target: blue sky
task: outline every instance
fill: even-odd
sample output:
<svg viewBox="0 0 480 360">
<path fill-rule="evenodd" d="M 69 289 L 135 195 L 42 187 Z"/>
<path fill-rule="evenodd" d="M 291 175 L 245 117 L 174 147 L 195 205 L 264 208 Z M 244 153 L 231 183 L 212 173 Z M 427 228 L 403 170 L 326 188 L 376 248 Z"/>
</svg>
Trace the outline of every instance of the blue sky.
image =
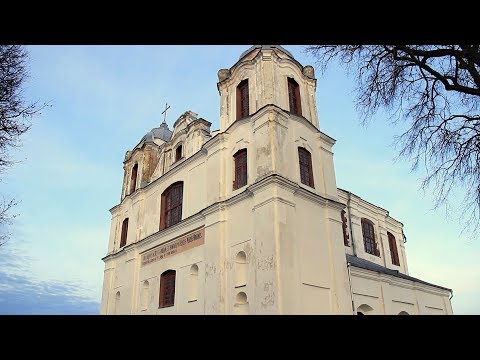
<svg viewBox="0 0 480 360">
<path fill-rule="evenodd" d="M 219 128 L 219 96 L 216 86 L 218 69 L 231 67 L 249 46 L 104 46 L 27 46 L 30 53 L 30 76 L 24 91 L 28 100 L 51 101 L 52 105 L 34 119 L 32 128 L 23 137 L 23 147 L 11 153 L 20 162 L 3 174 L 0 195 L 15 197 L 21 203 L 14 209 L 18 216 L 8 230 L 12 235 L 11 241 L 0 248 L 0 314 L 98 314 L 103 276 L 103 263 L 100 259 L 106 254 L 110 225 L 110 208 L 117 204 L 120 198 L 123 173 L 122 163 L 126 151 L 134 147 L 144 134 L 161 123 L 166 101 L 171 107 L 166 120 L 170 126 L 187 109 L 212 122 L 212 131 Z M 317 104 L 321 130 L 337 140 L 334 150 L 337 185 L 389 211 L 391 216 L 402 222 L 407 239 L 406 252 L 410 275 L 454 290 L 453 305 L 454 314 L 480 314 L 480 264 L 480 241 L 461 234 L 462 223 L 457 210 L 463 195 L 462 189 L 457 189 L 452 201 L 453 208 L 447 215 L 444 207 L 434 210 L 432 193 L 419 191 L 421 172 L 411 173 L 408 161 L 394 161 L 397 152 L 393 145 L 393 136 L 400 133 L 402 125 L 394 127 L 386 122 L 381 113 L 374 117 L 368 127 L 362 127 L 354 105 L 354 80 L 333 64 L 323 76 L 317 69 Z M 303 46 L 285 46 L 302 65 L 314 64 L 314 59 L 303 53 Z"/>
</svg>

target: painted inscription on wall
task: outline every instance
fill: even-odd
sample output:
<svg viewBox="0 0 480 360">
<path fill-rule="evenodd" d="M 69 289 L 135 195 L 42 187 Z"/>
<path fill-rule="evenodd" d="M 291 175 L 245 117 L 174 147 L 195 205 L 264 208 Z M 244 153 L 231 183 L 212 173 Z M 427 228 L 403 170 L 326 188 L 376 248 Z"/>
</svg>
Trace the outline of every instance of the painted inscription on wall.
<svg viewBox="0 0 480 360">
<path fill-rule="evenodd" d="M 197 246 L 204 244 L 204 236 L 205 232 L 204 228 L 189 233 L 184 235 L 165 244 L 160 245 L 142 254 L 141 259 L 141 267 L 149 264 L 190 249 Z"/>
</svg>

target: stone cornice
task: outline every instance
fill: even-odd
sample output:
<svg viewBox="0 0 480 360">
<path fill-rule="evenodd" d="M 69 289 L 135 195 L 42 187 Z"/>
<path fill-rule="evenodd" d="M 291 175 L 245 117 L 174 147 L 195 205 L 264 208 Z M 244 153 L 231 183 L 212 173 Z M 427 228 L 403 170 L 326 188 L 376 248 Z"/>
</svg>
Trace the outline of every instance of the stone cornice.
<svg viewBox="0 0 480 360">
<path fill-rule="evenodd" d="M 336 142 L 336 140 L 331 137 L 320 131 L 319 136 L 320 139 L 325 142 L 332 147 Z"/>
<path fill-rule="evenodd" d="M 342 203 L 335 199 L 331 198 L 327 196 L 323 196 L 310 191 L 296 183 L 278 174 L 274 173 L 270 173 L 257 180 L 257 181 L 248 188 L 254 193 L 263 190 L 267 186 L 271 184 L 275 184 L 287 190 L 291 191 L 294 195 L 302 197 L 316 203 L 320 203 L 325 206 L 331 207 L 340 211 L 345 208 L 346 204 Z"/>
<path fill-rule="evenodd" d="M 359 211 L 359 207 L 367 210 L 378 216 L 383 217 L 387 223 L 394 226 L 403 227 L 403 223 L 395 219 L 389 215 L 389 211 L 365 200 L 359 196 L 351 192 L 350 191 L 352 204 L 355 204 L 357 208 L 356 209 L 352 206 L 353 210 Z M 339 197 L 347 201 L 349 191 L 337 187 Z"/>
<path fill-rule="evenodd" d="M 361 268 L 356 267 L 355 265 L 351 264 L 350 267 L 352 275 L 362 278 L 378 281 L 380 281 L 396 286 L 412 290 L 419 290 L 427 292 L 433 294 L 443 296 L 449 296 L 451 290 L 437 285 L 431 284 L 430 285 L 425 283 L 393 276 L 388 274 L 384 274 Z"/>
<path fill-rule="evenodd" d="M 128 252 L 132 250 L 138 250 L 139 253 L 143 251 L 142 249 L 152 243 L 163 238 L 166 238 L 164 242 L 171 240 L 168 236 L 177 231 L 185 228 L 191 225 L 199 222 L 203 222 L 204 218 L 203 214 L 199 212 L 191 216 L 174 225 L 162 230 L 156 232 L 144 238 L 133 243 L 127 245 L 118 251 L 114 253 L 109 254 L 101 259 L 104 261 L 115 258 L 117 258 Z"/>
<path fill-rule="evenodd" d="M 214 203 L 176 224 L 163 230 L 159 231 L 133 243 L 127 245 L 115 253 L 109 254 L 101 259 L 105 261 L 109 259 L 116 258 L 127 251 L 130 247 L 141 248 L 163 237 L 167 237 L 171 233 L 195 223 L 204 222 L 206 216 L 222 209 L 228 207 L 248 198 L 253 197 L 255 193 L 261 191 L 266 187 L 273 184 L 290 191 L 295 195 L 303 196 L 312 201 L 339 210 L 343 209 L 345 205 L 333 199 L 315 194 L 299 186 L 298 184 L 275 173 L 271 173 L 261 178 L 241 192 L 227 199 L 219 201 Z M 277 196 L 274 198 L 290 206 L 295 206 L 295 204 L 281 197 Z"/>
</svg>

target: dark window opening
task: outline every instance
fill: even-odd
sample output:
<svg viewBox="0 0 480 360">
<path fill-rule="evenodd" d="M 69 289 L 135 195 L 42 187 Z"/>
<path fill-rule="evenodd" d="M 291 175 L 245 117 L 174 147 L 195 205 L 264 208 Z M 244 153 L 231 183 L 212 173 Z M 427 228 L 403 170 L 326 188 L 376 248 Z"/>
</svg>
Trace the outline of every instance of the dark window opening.
<svg viewBox="0 0 480 360">
<path fill-rule="evenodd" d="M 175 161 L 177 161 L 181 159 L 182 155 L 182 145 L 178 145 L 180 146 L 177 146 L 175 154 Z"/>
<path fill-rule="evenodd" d="M 301 183 L 309 186 L 313 188 L 314 186 L 313 173 L 312 166 L 311 153 L 304 148 L 299 147 L 298 150 Z"/>
<path fill-rule="evenodd" d="M 249 98 L 248 79 L 244 79 L 246 80 L 241 81 L 237 87 L 237 93 L 236 91 L 237 98 L 237 102 L 236 100 L 237 106 L 236 105 L 237 112 L 237 120 L 247 116 L 249 115 Z"/>
<path fill-rule="evenodd" d="M 161 207 L 160 226 L 160 230 L 167 228 L 181 221 L 182 215 L 183 189 L 183 182 L 178 182 L 173 184 L 164 191 L 161 197 Z"/>
<path fill-rule="evenodd" d="M 138 168 L 138 164 L 136 163 L 133 167 L 131 175 L 130 188 L 130 194 L 134 192 L 136 189 L 136 185 Z"/>
<path fill-rule="evenodd" d="M 240 149 L 234 156 L 234 167 L 235 171 L 233 185 L 233 189 L 235 190 L 247 185 L 247 149 Z"/>
<path fill-rule="evenodd" d="M 389 232 L 387 232 L 388 237 L 389 245 L 391 256 L 392 264 L 399 266 L 400 265 L 398 253 L 396 244 L 396 240 L 394 236 Z"/>
<path fill-rule="evenodd" d="M 298 83 L 292 78 L 288 78 L 288 88 L 289 102 L 290 112 L 294 114 L 301 115 L 302 115 L 301 108 L 300 92 Z"/>
<path fill-rule="evenodd" d="M 123 220 L 121 233 L 120 248 L 124 247 L 126 245 L 128 229 L 128 218 L 127 218 Z"/>
<path fill-rule="evenodd" d="M 176 274 L 175 270 L 168 270 L 161 274 L 160 283 L 159 308 L 168 307 L 174 305 L 175 291 L 175 278 Z"/>
</svg>

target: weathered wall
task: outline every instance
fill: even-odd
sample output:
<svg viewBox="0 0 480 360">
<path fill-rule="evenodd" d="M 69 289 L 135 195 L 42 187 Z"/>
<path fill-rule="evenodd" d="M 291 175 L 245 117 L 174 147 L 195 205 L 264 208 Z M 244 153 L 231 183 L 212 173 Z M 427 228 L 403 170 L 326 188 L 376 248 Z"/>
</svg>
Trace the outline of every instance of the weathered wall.
<svg viewBox="0 0 480 360">
<path fill-rule="evenodd" d="M 422 315 L 434 314 L 441 315 L 452 315 L 452 308 L 449 298 L 450 294 L 449 290 L 384 274 L 380 274 L 367 270 L 354 267 L 350 267 L 351 271 L 352 289 L 354 309 L 351 309 L 354 314 L 361 312 L 365 315 L 375 315 L 384 314 L 395 315 L 399 314 Z"/>
</svg>

